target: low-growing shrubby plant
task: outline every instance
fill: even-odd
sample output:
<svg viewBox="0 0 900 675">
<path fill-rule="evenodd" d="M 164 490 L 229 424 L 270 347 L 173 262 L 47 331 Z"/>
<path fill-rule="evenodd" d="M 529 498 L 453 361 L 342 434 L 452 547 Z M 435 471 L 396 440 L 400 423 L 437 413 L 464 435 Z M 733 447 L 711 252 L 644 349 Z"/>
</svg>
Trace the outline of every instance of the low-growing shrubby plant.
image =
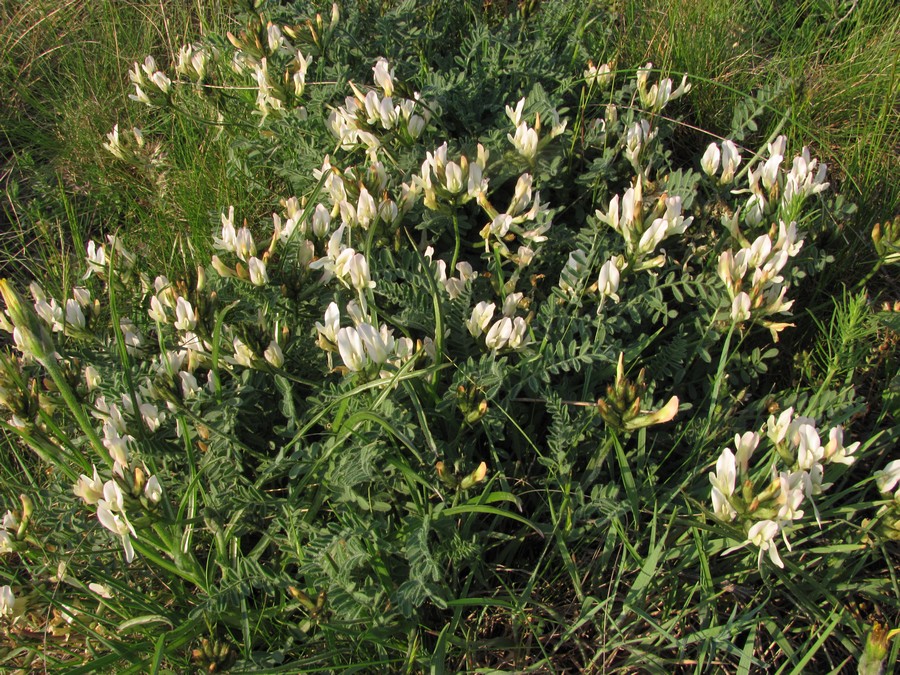
<svg viewBox="0 0 900 675">
<path fill-rule="evenodd" d="M 827 166 L 777 133 L 756 143 L 718 137 L 691 149 L 674 143 L 692 83 L 646 64 L 635 72 L 593 62 L 580 44 L 542 55 L 532 81 L 503 62 L 506 40 L 528 27 L 526 12 L 462 41 L 456 63 L 418 66 L 408 52 L 368 54 L 344 25 L 365 19 L 334 6 L 329 16 L 248 13 L 242 29 L 184 46 L 172 64 L 148 57 L 128 74 L 154 129 L 183 118 L 219 129 L 229 142 L 232 180 L 265 185 L 273 197 L 266 214 L 223 203 L 210 224 L 210 262 L 181 279 L 148 268 L 125 231 L 88 242 L 79 284 L 56 296 L 35 279 L 29 293 L 0 281 L 9 343 L 0 363 L 1 428 L 34 456 L 11 449 L 5 462 L 20 476 L 21 504 L 8 504 L 0 535 L 5 567 L 0 616 L 14 645 L 36 630 L 83 640 L 79 653 L 47 650 L 47 662 L 115 671 L 390 669 L 510 667 L 525 670 L 801 667 L 836 668 L 855 659 L 870 635 L 863 664 L 875 669 L 887 655 L 890 632 L 840 603 L 873 602 L 888 622 L 897 618 L 897 589 L 891 566 L 900 527 L 899 461 L 885 461 L 897 430 L 855 390 L 851 370 L 833 372 L 821 386 L 791 380 L 779 345 L 816 298 L 810 280 L 831 261 L 816 239 L 847 211 L 829 197 Z M 165 170 L 166 135 L 117 125 L 102 146 L 140 177 Z M 875 324 L 864 295 L 846 295 L 830 322 L 862 368 Z M 875 238 L 885 264 L 895 228 Z M 840 588 L 855 575 L 852 600 Z"/>
</svg>

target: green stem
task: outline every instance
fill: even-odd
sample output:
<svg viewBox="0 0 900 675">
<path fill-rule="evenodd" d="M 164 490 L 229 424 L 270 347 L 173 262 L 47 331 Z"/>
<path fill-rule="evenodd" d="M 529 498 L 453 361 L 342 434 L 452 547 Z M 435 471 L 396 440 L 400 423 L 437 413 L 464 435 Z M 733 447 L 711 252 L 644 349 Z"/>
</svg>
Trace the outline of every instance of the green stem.
<svg viewBox="0 0 900 675">
<path fill-rule="evenodd" d="M 112 459 L 109 455 L 87 416 L 82 405 L 77 399 L 53 357 L 46 358 L 42 363 L 52 378 L 57 389 L 75 418 L 80 428 L 103 461 L 110 467 L 112 464 Z M 82 456 L 84 468 L 88 468 L 89 462 Z"/>
<path fill-rule="evenodd" d="M 712 423 L 712 418 L 715 413 L 716 405 L 718 399 L 720 387 L 723 380 L 725 367 L 729 358 L 729 350 L 730 342 L 736 326 L 735 322 L 732 322 L 723 344 L 718 366 L 715 380 L 712 391 L 710 395 L 710 404 L 705 428 L 709 429 Z"/>
<path fill-rule="evenodd" d="M 493 254 L 495 272 L 497 279 L 497 291 L 500 296 L 501 301 L 505 301 L 506 296 L 504 275 L 503 275 L 501 255 L 498 248 L 494 247 Z"/>
<path fill-rule="evenodd" d="M 459 229 L 457 212 L 454 210 L 452 213 L 452 217 L 455 241 L 454 246 L 454 250 L 450 266 L 449 274 L 452 275 L 456 268 L 461 247 L 461 239 Z"/>
</svg>

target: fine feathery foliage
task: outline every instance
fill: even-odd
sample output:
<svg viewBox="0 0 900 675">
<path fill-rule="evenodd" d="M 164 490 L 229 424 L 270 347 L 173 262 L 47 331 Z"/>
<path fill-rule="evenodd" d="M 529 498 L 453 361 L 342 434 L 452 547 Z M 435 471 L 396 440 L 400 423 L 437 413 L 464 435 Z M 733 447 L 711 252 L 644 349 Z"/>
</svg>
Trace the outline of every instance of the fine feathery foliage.
<svg viewBox="0 0 900 675">
<path fill-rule="evenodd" d="M 5 636 L 0 665 L 68 672 L 535 671 L 790 670 L 875 672 L 897 658 L 900 597 L 896 573 L 900 520 L 896 308 L 875 309 L 865 283 L 898 262 L 900 220 L 886 221 L 873 231 L 872 270 L 835 293 L 826 288 L 832 238 L 853 211 L 831 192 L 827 165 L 775 127 L 761 133 L 787 83 L 771 84 L 736 100 L 724 133 L 685 142 L 694 84 L 686 74 L 599 62 L 609 25 L 576 2 L 522 3 L 508 11 L 460 2 L 334 5 L 326 11 L 255 1 L 225 27 L 165 53 L 143 55 L 128 71 L 130 112 L 95 143 L 106 153 L 102 198 L 129 193 L 150 220 L 176 214 L 204 223 L 204 235 L 155 242 L 124 218 L 107 236 L 40 225 L 41 203 L 15 217 L 37 219 L 36 267 L 1 281 L 0 428 L 3 432 L 0 621 Z M 228 189 L 202 195 L 216 206 L 187 216 L 184 173 L 209 150 Z M 41 276 L 52 238 L 64 244 L 65 271 Z"/>
</svg>

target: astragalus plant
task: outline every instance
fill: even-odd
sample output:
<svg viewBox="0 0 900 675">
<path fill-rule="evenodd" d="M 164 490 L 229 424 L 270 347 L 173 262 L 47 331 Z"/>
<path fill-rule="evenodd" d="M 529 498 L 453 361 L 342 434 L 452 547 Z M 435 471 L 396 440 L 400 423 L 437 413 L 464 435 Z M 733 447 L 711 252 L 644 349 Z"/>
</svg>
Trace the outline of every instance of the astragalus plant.
<svg viewBox="0 0 900 675">
<path fill-rule="evenodd" d="M 27 652 L 34 631 L 78 638 L 44 654 L 47 663 L 131 673 L 151 669 L 262 672 L 357 668 L 377 671 L 504 666 L 534 670 L 786 666 L 827 668 L 858 656 L 869 618 L 837 606 L 868 599 L 896 618 L 896 581 L 887 572 L 896 510 L 894 462 L 881 469 L 891 437 L 883 414 L 864 416 L 851 379 L 832 389 L 794 384 L 777 371 L 792 361 L 778 350 L 815 296 L 811 281 L 829 260 L 815 242 L 834 217 L 825 165 L 778 134 L 743 145 L 726 138 L 685 146 L 679 119 L 694 94 L 690 80 L 647 65 L 630 71 L 592 64 L 582 42 L 551 41 L 553 15 L 516 17 L 465 38 L 457 62 L 420 68 L 406 52 L 369 54 L 356 39 L 360 15 L 335 8 L 307 19 L 251 11 L 240 31 L 184 46 L 171 64 L 150 55 L 131 69 L 132 97 L 161 130 L 183 117 L 218 128 L 231 144 L 231 179 L 263 186 L 270 199 L 265 210 L 225 202 L 210 218 L 210 262 L 181 279 L 147 268 L 127 231 L 88 242 L 78 283 L 56 298 L 36 280 L 27 291 L 2 281 L 8 343 L 0 372 L 4 432 L 34 456 L 10 450 L 7 470 L 24 496 L 5 516 L 0 541 L 6 565 L 0 608 L 7 634 Z M 103 145 L 119 163 L 155 172 L 166 135 L 122 127 L 113 128 Z M 550 53 L 532 82 L 513 76 L 518 60 L 490 79 L 507 45 L 532 30 Z M 484 100 L 477 120 L 462 97 L 488 81 L 509 87 Z M 796 621 L 811 631 L 809 640 L 792 632 Z"/>
</svg>

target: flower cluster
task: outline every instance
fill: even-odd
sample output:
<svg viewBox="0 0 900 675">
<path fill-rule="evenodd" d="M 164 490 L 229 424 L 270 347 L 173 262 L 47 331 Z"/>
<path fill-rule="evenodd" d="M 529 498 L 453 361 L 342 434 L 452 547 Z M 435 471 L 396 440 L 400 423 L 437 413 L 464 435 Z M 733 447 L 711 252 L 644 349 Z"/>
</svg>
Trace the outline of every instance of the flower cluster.
<svg viewBox="0 0 900 675">
<path fill-rule="evenodd" d="M 752 160 L 747 172 L 747 188 L 734 188 L 733 194 L 750 194 L 743 208 L 743 219 L 749 226 L 757 226 L 775 219 L 781 219 L 789 222 L 798 218 L 804 201 L 810 196 L 820 193 L 829 187 L 829 183 L 825 181 L 827 166 L 811 156 L 807 147 L 803 147 L 801 153 L 793 158 L 790 170 L 786 170 L 783 165 L 787 148 L 787 138 L 782 135 L 766 145 L 766 158 L 761 155 Z M 708 146 L 701 160 L 701 167 L 708 176 L 715 177 L 721 167 L 721 173 L 718 178 L 719 184 L 726 185 L 734 181 L 736 170 L 742 162 L 740 151 L 731 140 L 722 141 L 721 148 L 714 142 Z M 756 169 L 752 168 L 753 162 L 757 162 Z M 736 227 L 737 217 L 732 226 Z"/>
<path fill-rule="evenodd" d="M 323 187 L 331 202 L 331 209 L 317 203 L 312 219 L 311 227 L 313 234 L 320 239 L 327 235 L 332 217 L 340 217 L 341 223 L 351 228 L 358 225 L 365 230 L 375 227 L 380 223 L 391 226 L 399 222 L 399 218 L 409 210 L 417 198 L 418 190 L 405 183 L 401 184 L 399 198 L 392 199 L 389 189 L 389 179 L 383 163 L 373 156 L 369 156 L 369 162 L 363 171 L 351 166 L 343 170 L 331 163 L 330 157 L 326 156 L 321 169 L 312 172 L 316 179 L 324 181 Z M 309 230 L 305 225 L 301 229 L 304 234 Z"/>
<path fill-rule="evenodd" d="M 142 506 L 144 510 L 151 510 L 162 500 L 162 488 L 156 476 L 147 477 L 146 469 L 136 468 L 133 472 L 125 473 L 119 468 L 113 479 L 103 482 L 95 465 L 92 477 L 82 474 L 73 489 L 75 495 L 88 505 L 96 505 L 98 521 L 107 529 L 120 538 L 128 564 L 134 559 L 135 553 L 131 538 L 138 539 L 135 529 L 127 514 L 127 510 Z"/>
<path fill-rule="evenodd" d="M 391 330 L 383 323 L 377 329 L 366 316 L 363 309 L 355 301 L 348 304 L 347 311 L 353 323 L 352 326 L 341 327 L 341 316 L 338 304 L 331 302 L 325 312 L 323 323 L 316 322 L 317 340 L 319 347 L 329 353 L 338 352 L 348 373 L 365 373 L 370 376 L 381 373 L 384 366 L 389 365 L 398 368 L 415 356 L 419 349 L 433 352 L 433 348 L 422 344 L 416 345 L 410 337 L 394 338 Z"/>
<path fill-rule="evenodd" d="M 706 174 L 714 178 L 718 172 L 718 180 L 720 185 L 727 185 L 734 180 L 736 170 L 740 166 L 742 159 L 739 149 L 732 141 L 726 140 L 721 143 L 721 148 L 715 143 L 710 143 L 701 159 L 701 167 Z"/>
<path fill-rule="evenodd" d="M 491 219 L 479 232 L 485 243 L 485 251 L 494 250 L 505 258 L 510 259 L 520 268 L 525 267 L 533 258 L 536 245 L 547 240 L 546 234 L 551 225 L 548 215 L 548 206 L 541 202 L 539 191 L 533 190 L 533 179 L 531 174 L 525 173 L 518 178 L 513 196 L 504 212 L 500 212 L 484 198 L 480 202 L 484 210 Z M 516 235 L 523 243 L 514 255 L 505 243 L 511 240 L 510 234 Z"/>
<path fill-rule="evenodd" d="M 777 341 L 779 331 L 792 324 L 772 321 L 769 317 L 778 313 L 789 313 L 794 300 L 786 301 L 785 297 L 788 287 L 781 273 L 788 261 L 800 251 L 803 241 L 798 235 L 796 223 L 786 224 L 782 221 L 778 225 L 776 238 L 774 226 L 772 233 L 760 235 L 753 243 L 743 240 L 744 246 L 736 254 L 729 249 L 720 254 L 718 262 L 718 275 L 725 284 L 732 302 L 731 318 L 736 324 L 751 320 L 767 327 L 771 330 L 773 338 Z"/>
<path fill-rule="evenodd" d="M 614 383 L 608 386 L 606 399 L 597 399 L 597 409 L 606 424 L 615 430 L 633 431 L 654 425 L 669 422 L 676 416 L 679 406 L 678 396 L 672 396 L 662 407 L 655 411 L 641 409 L 647 387 L 645 380 L 645 369 L 641 369 L 633 381 L 625 377 L 624 353 L 620 353 L 617 363 L 616 376 Z"/>
<path fill-rule="evenodd" d="M 257 257 L 257 248 L 252 234 L 246 224 L 236 230 L 234 223 L 234 209 L 232 205 L 227 214 L 222 214 L 221 219 L 222 225 L 220 238 L 214 239 L 214 247 L 222 251 L 235 254 L 240 261 L 246 264 L 246 268 L 239 263 L 233 270 L 216 257 L 213 262 L 214 267 L 221 276 L 229 276 L 233 275 L 245 280 L 249 280 L 253 285 L 260 286 L 265 285 L 269 280 L 265 261 L 269 256 Z"/>
<path fill-rule="evenodd" d="M 637 70 L 637 81 L 639 97 L 644 108 L 653 113 L 658 113 L 670 102 L 680 97 L 690 91 L 691 85 L 687 83 L 687 76 L 684 75 L 679 86 L 673 90 L 673 84 L 670 78 L 663 79 L 658 83 L 648 87 L 649 76 L 652 71 L 653 64 L 648 62 L 644 67 Z"/>
<path fill-rule="evenodd" d="M 198 83 L 202 82 L 207 74 L 207 70 L 211 57 L 211 52 L 206 48 L 198 44 L 189 44 L 181 47 L 178 54 L 175 69 L 176 74 L 188 77 Z"/>
<path fill-rule="evenodd" d="M 613 80 L 612 65 L 609 63 L 605 63 L 598 66 L 593 63 L 593 61 L 589 61 L 588 65 L 583 74 L 587 85 L 592 89 L 599 89 L 605 87 Z"/>
<path fill-rule="evenodd" d="M 131 99 L 152 107 L 164 105 L 168 100 L 171 91 L 172 81 L 165 73 L 158 69 L 155 59 L 149 54 L 142 64 L 135 63 L 133 68 L 128 74 L 135 87 L 135 94 L 129 95 Z"/>
<path fill-rule="evenodd" d="M 717 460 L 715 472 L 709 474 L 713 515 L 724 523 L 739 520 L 748 538 L 739 548 L 751 544 L 759 548 L 759 564 L 765 552 L 778 567 L 784 566 L 777 549 L 775 538 L 780 533 L 787 549 L 791 550 L 788 534 L 804 515 L 803 504 L 808 501 L 819 521 L 818 510 L 813 498 L 831 486 L 824 482 L 825 466 L 829 464 L 851 465 L 856 459 L 852 454 L 859 448 L 859 441 L 845 447 L 843 440 L 843 427 L 836 426 L 829 430 L 827 441 L 823 442 L 814 419 L 795 414 L 792 407 L 785 410 L 777 417 L 771 414 L 765 427 L 765 434 L 784 468 L 779 472 L 774 462 L 761 487 L 751 474 L 750 461 L 763 438 L 762 431 L 735 435 L 734 450 L 726 446 Z"/>
<path fill-rule="evenodd" d="M 428 152 L 425 160 L 421 166 L 420 174 L 413 177 L 414 186 L 424 194 L 423 204 L 429 209 L 436 210 L 441 205 L 460 205 L 477 198 L 480 204 L 485 201 L 488 188 L 488 178 L 483 175 L 490 155 L 480 143 L 477 147 L 477 159 L 473 162 L 462 154 L 457 161 L 448 159 L 448 146 L 445 142 L 433 152 Z"/>
<path fill-rule="evenodd" d="M 539 152 L 551 140 L 564 132 L 567 125 L 567 120 L 560 121 L 559 115 L 555 110 L 551 112 L 552 122 L 550 133 L 546 137 L 540 138 L 541 120 L 539 112 L 535 116 L 534 126 L 530 127 L 523 115 L 526 98 L 521 98 L 515 108 L 506 105 L 506 114 L 514 128 L 514 133 L 506 135 L 518 154 L 529 162 L 533 164 Z"/>
<path fill-rule="evenodd" d="M 516 350 L 521 349 L 529 344 L 530 340 L 527 333 L 528 325 L 525 319 L 515 315 L 516 310 L 523 301 L 523 293 L 512 293 L 506 296 L 501 309 L 501 317 L 491 325 L 496 308 L 495 304 L 484 301 L 480 302 L 474 307 L 470 319 L 466 321 L 466 326 L 470 334 L 476 339 L 485 334 L 485 345 L 493 352 L 505 349 Z"/>
<path fill-rule="evenodd" d="M 394 72 L 384 58 L 380 58 L 373 69 L 375 83 L 382 90 L 382 97 L 373 88 L 364 94 L 356 85 L 350 83 L 355 95 L 346 97 L 344 105 L 332 110 L 328 120 L 328 127 L 346 150 L 351 150 L 361 145 L 367 148 L 373 154 L 382 144 L 380 137 L 386 132 L 393 132 L 404 143 L 411 143 L 419 138 L 431 117 L 430 107 L 422 101 L 418 93 L 414 93 L 413 99 L 401 98 L 395 101 L 393 94 L 395 90 Z"/>
<path fill-rule="evenodd" d="M 249 74 L 256 86 L 256 106 L 263 118 L 273 113 L 279 114 L 290 108 L 298 106 L 305 90 L 307 73 L 312 60 L 312 55 L 304 56 L 301 51 L 293 46 L 281 27 L 269 21 L 263 25 L 262 17 L 252 17 L 246 29 L 237 36 L 231 33 L 227 34 L 228 39 L 237 50 L 232 57 L 231 67 L 238 75 L 245 76 Z M 337 22 L 337 15 L 332 20 Z"/>
<path fill-rule="evenodd" d="M 665 239 L 676 234 L 682 234 L 693 221 L 693 216 L 684 217 L 681 197 L 661 195 L 651 211 L 645 214 L 642 190 L 642 178 L 638 175 L 633 185 L 622 196 L 616 195 L 611 199 L 606 214 L 599 210 L 594 213 L 599 221 L 606 224 L 622 236 L 625 246 L 624 263 L 616 266 L 620 272 L 627 267 L 634 271 L 656 268 L 665 264 L 666 258 L 664 253 L 654 255 L 660 243 Z"/>
</svg>

